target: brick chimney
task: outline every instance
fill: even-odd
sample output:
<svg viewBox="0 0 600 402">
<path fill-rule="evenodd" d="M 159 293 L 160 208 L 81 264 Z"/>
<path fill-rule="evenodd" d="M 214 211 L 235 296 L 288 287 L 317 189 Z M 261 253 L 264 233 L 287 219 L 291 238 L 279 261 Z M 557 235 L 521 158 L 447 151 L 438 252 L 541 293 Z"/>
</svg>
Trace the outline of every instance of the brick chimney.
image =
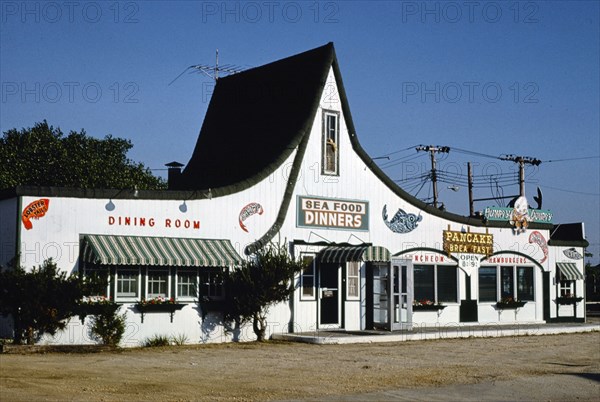
<svg viewBox="0 0 600 402">
<path fill-rule="evenodd" d="M 181 169 L 184 165 L 178 162 L 174 161 L 164 165 L 168 167 L 168 190 L 173 190 L 178 189 L 179 180 L 181 175 Z"/>
</svg>

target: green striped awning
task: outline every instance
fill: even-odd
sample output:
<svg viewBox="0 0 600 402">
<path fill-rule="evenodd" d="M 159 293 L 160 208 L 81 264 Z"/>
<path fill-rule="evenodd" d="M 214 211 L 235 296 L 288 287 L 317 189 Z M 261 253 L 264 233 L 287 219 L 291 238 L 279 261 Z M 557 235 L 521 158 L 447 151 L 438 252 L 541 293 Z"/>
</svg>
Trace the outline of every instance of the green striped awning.
<svg viewBox="0 0 600 402">
<path fill-rule="evenodd" d="M 158 266 L 178 266 L 201 267 L 214 266 L 219 267 L 235 265 L 242 261 L 239 255 L 233 248 L 229 240 L 156 237 L 97 235 L 84 235 L 82 257 L 84 262 L 106 265 L 135 265 Z"/>
<path fill-rule="evenodd" d="M 318 260 L 323 263 L 337 263 L 367 261 L 378 262 L 386 262 L 390 261 L 390 252 L 386 248 L 377 246 L 332 246 L 319 251 Z"/>
<path fill-rule="evenodd" d="M 574 263 L 557 263 L 556 265 L 558 269 L 561 273 L 563 278 L 566 280 L 583 280 L 584 278 L 582 274 L 579 271 Z"/>
</svg>

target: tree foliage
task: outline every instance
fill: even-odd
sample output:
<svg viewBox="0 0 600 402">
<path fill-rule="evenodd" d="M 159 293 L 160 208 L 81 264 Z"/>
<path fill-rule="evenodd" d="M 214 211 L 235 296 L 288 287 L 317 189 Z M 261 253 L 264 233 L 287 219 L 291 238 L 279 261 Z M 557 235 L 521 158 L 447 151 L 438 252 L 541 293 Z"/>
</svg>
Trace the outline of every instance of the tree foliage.
<svg viewBox="0 0 600 402">
<path fill-rule="evenodd" d="M 5 132 L 0 140 L 0 189 L 10 188 L 20 185 L 54 186 L 84 188 L 124 188 L 157 189 L 166 188 L 163 180 L 155 176 L 141 163 L 136 163 L 127 158 L 126 154 L 133 146 L 129 140 L 107 136 L 102 140 L 88 136 L 83 128 L 80 132 L 71 131 L 66 137 L 59 128 L 52 127 L 44 120 L 30 128 L 12 129 Z"/>
<path fill-rule="evenodd" d="M 283 245 L 270 244 L 258 252 L 253 259 L 243 263 L 241 267 L 230 272 L 225 279 L 226 298 L 224 316 L 225 322 L 235 322 L 241 325 L 251 322 L 258 341 L 264 341 L 267 324 L 266 317 L 270 306 L 288 299 L 294 288 L 292 281 L 295 275 L 303 269 L 302 261 L 292 259 Z"/>
<path fill-rule="evenodd" d="M 78 314 L 78 306 L 81 299 L 85 296 L 98 293 L 105 289 L 106 283 L 84 278 L 77 275 L 67 276 L 65 272 L 61 272 L 52 260 L 46 260 L 41 266 L 33 268 L 31 272 L 27 272 L 21 267 L 17 267 L 0 271 L 0 314 L 11 316 L 14 324 L 14 343 L 20 343 L 25 339 L 29 345 L 35 343 L 43 334 L 48 333 L 52 335 L 66 327 L 67 319 Z"/>
</svg>

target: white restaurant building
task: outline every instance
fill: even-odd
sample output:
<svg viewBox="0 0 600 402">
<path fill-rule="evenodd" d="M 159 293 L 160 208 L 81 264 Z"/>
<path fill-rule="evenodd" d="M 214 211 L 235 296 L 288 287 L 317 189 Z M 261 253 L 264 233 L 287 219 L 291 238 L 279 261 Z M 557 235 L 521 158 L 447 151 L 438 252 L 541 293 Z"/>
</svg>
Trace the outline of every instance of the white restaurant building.
<svg viewBox="0 0 600 402">
<path fill-rule="evenodd" d="M 161 191 L 19 187 L 0 193 L 0 264 L 5 265 L 16 256 L 21 265 L 30 269 L 51 256 L 63 271 L 106 272 L 111 279 L 106 296 L 123 305 L 128 325 L 123 344 L 133 346 L 154 335 L 184 335 L 193 343 L 254 339 L 251 327 L 227 335 L 219 318 L 218 303 L 224 292 L 219 277 L 269 241 L 286 242 L 291 253 L 313 263 L 295 279 L 297 287 L 290 301 L 269 309 L 269 334 L 311 331 L 317 329 L 363 330 L 372 329 L 395 330 L 421 326 L 513 323 L 580 322 L 585 320 L 583 257 L 586 243 L 583 223 L 553 225 L 550 211 L 528 210 L 529 226 L 519 229 L 512 210 L 496 208 L 468 218 L 433 208 L 408 194 L 382 172 L 361 147 L 355 130 L 332 43 L 306 52 L 218 80 L 192 158 L 183 171 L 178 164 L 169 164 L 169 190 Z M 75 316 L 65 331 L 41 342 L 68 343 L 93 342 L 88 338 L 89 317 L 82 322 Z M 162 311 L 141 311 L 136 303 L 159 296 L 176 299 L 175 307 Z M 5 319 L 0 336 L 10 336 L 11 322 Z M 202 299 L 209 302 L 199 304 L 194 296 L 197 283 Z M 521 303 L 497 303 L 511 298 Z"/>
</svg>

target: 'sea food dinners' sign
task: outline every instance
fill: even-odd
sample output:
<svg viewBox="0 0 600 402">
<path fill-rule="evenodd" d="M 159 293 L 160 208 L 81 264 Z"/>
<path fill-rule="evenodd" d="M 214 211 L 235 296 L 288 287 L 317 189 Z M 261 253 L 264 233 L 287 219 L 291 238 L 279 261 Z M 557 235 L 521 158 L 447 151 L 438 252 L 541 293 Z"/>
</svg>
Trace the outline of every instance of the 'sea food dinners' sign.
<svg viewBox="0 0 600 402">
<path fill-rule="evenodd" d="M 368 230 L 368 201 L 361 201 L 307 197 L 298 196 L 297 211 L 297 226 L 302 227 L 321 227 L 341 229 L 348 229 L 366 231 Z"/>
<path fill-rule="evenodd" d="M 486 233 L 476 233 L 445 230 L 443 233 L 443 245 L 444 251 L 450 254 L 462 253 L 473 254 L 491 255 L 493 252 L 493 235 Z"/>
</svg>

